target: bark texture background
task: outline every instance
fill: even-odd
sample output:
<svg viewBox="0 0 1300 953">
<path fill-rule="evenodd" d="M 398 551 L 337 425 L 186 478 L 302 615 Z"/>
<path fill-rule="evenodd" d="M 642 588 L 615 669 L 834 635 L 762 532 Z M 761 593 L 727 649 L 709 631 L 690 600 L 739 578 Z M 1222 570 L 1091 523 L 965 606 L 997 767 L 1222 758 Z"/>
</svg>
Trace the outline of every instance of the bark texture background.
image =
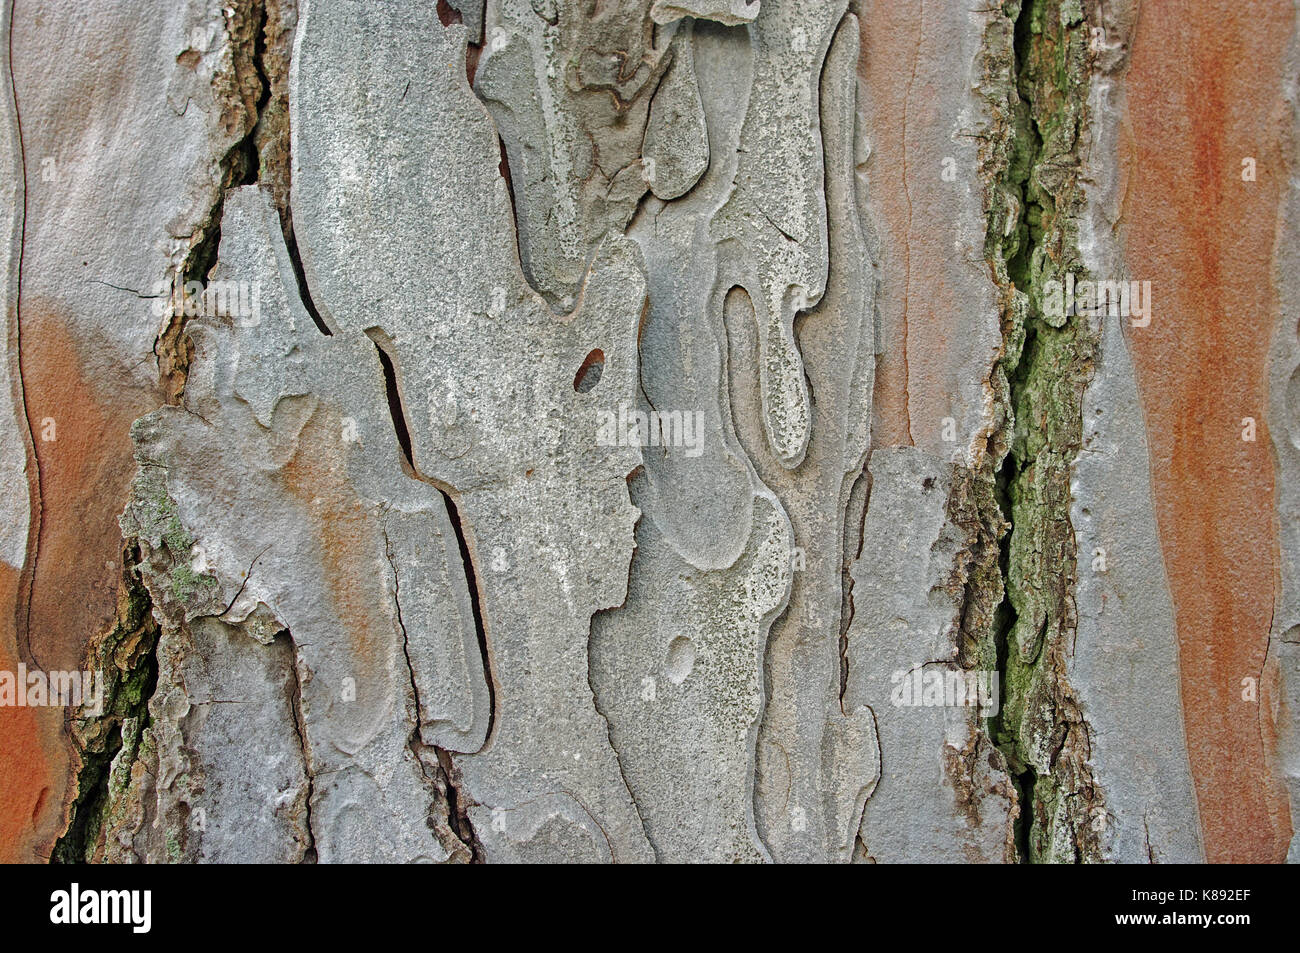
<svg viewBox="0 0 1300 953">
<path fill-rule="evenodd" d="M 1292 820 L 1300 795 L 1300 225 L 1297 8 L 1290 2 L 1158 4 L 1087 0 L 909 3 L 874 0 L 264 0 L 78 3 L 6 0 L 0 130 L 6 358 L 0 371 L 0 674 L 0 859 L 25 861 L 1142 862 L 1300 860 Z M 102 672 L 104 696 L 71 708 L 30 700 L 22 673 Z"/>
</svg>

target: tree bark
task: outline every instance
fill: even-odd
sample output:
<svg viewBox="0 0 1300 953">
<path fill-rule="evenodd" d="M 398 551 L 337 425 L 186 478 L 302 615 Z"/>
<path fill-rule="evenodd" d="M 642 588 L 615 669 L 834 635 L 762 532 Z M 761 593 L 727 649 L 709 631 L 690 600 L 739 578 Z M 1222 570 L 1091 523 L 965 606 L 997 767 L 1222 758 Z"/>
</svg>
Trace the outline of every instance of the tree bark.
<svg viewBox="0 0 1300 953">
<path fill-rule="evenodd" d="M 1074 0 L 899 4 L 872 0 L 391 0 L 234 0 L 229 7 L 113 0 L 90 16 L 71 2 L 11 0 L 1 14 L 9 86 L 0 103 L 7 337 L 0 386 L 0 860 L 102 862 L 1275 862 L 1300 858 L 1292 820 L 1300 793 L 1300 179 L 1294 178 L 1300 33 L 1294 4 L 1165 6 Z"/>
</svg>

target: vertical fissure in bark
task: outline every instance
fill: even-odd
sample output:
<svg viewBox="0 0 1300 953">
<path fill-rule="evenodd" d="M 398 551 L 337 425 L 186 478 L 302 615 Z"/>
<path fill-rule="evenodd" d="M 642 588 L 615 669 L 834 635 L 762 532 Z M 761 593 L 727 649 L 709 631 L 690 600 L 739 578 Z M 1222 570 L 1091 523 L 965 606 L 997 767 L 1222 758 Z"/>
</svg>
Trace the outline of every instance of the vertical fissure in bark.
<svg viewBox="0 0 1300 953">
<path fill-rule="evenodd" d="M 409 425 L 399 385 L 395 361 L 386 343 L 380 340 L 379 331 L 371 334 L 383 370 L 389 412 L 402 455 L 404 467 L 411 476 L 429 484 L 441 494 L 451 527 L 455 535 L 463 567 L 467 592 L 488 693 L 488 721 L 486 737 L 491 738 L 496 712 L 495 684 L 493 679 L 479 583 L 463 519 L 452 495 L 440 486 L 422 477 L 415 467 Z M 453 832 L 469 848 L 475 860 L 482 860 L 482 849 L 469 821 L 465 799 L 459 792 L 450 756 L 447 752 L 434 748 L 446 779 L 447 795 Z M 419 701 L 417 693 L 417 731 L 419 718 Z M 414 691 L 414 670 L 410 669 Z M 411 660 L 407 654 L 408 668 Z"/>
<path fill-rule="evenodd" d="M 434 835 L 440 839 L 451 858 L 474 860 L 474 839 L 472 829 L 468 830 L 469 841 L 462 837 L 457 812 L 457 794 L 444 765 L 444 752 L 435 746 L 426 746 L 422 732 L 422 705 L 415 668 L 410 653 L 409 634 L 402 614 L 400 579 L 397 563 L 394 559 L 390 539 L 385 531 L 385 555 L 393 576 L 394 602 L 397 623 L 402 639 L 402 650 L 407 670 L 414 711 L 412 729 L 407 745 L 426 780 L 432 784 L 436 793 L 429 810 L 428 824 Z M 436 764 L 431 764 L 425 753 L 432 750 Z M 447 831 L 460 843 L 448 842 Z M 464 826 L 469 829 L 467 819 Z"/>
<path fill-rule="evenodd" d="M 851 569 L 861 555 L 864 535 L 864 527 L 871 486 L 871 475 L 865 464 L 863 469 L 854 480 L 846 504 L 841 543 L 842 558 L 840 568 L 841 590 L 841 602 L 839 644 L 840 669 L 839 674 L 839 698 L 842 704 L 847 691 L 849 674 L 849 635 L 856 611 L 853 593 L 855 584 Z"/>
<path fill-rule="evenodd" d="M 310 293 L 309 287 L 292 223 L 292 219 L 290 215 L 283 220 L 284 236 L 287 250 L 294 274 L 300 301 L 321 334 L 331 337 L 333 333 L 323 319 Z"/>
<path fill-rule="evenodd" d="M 463 791 L 460 772 L 452 760 L 450 753 L 440 747 L 433 747 L 445 784 L 445 795 L 447 803 L 449 825 L 454 835 L 469 849 L 471 856 L 470 862 L 476 864 L 486 863 L 484 848 L 472 826 L 468 814 L 469 806 L 473 803 Z"/>
<path fill-rule="evenodd" d="M 1000 566 L 1006 584 L 995 651 L 1005 697 L 991 729 L 1012 770 L 1021 800 L 1016 845 L 1024 862 L 1075 862 L 1101 859 L 1098 841 L 1091 819 L 1102 800 L 1088 764 L 1088 730 L 1067 677 L 1077 619 L 1074 601 L 1076 546 L 1070 519 L 1070 473 L 1082 443 L 1082 395 L 1093 368 L 1097 334 L 1086 315 L 1047 313 L 1041 303 L 1045 282 L 1086 275 L 1078 248 L 1077 223 L 1083 207 L 1079 152 L 1085 135 L 1089 61 L 1086 20 L 1078 4 L 1065 0 L 1010 0 L 1002 8 L 1015 27 L 1006 56 L 1005 101 L 993 104 L 1009 143 L 998 157 L 986 250 L 1003 293 L 1004 352 L 999 371 L 1004 377 L 1007 425 L 997 482 L 999 501 L 1011 529 L 1001 541 Z"/>
<path fill-rule="evenodd" d="M 261 113 L 269 98 L 269 89 L 261 59 L 267 14 L 264 0 L 246 0 L 232 4 L 225 20 L 231 57 L 232 73 L 217 91 L 224 117 L 228 112 L 239 118 L 225 121 L 237 123 L 243 134 L 221 160 L 216 200 L 196 232 L 196 238 L 188 254 L 177 270 L 175 285 L 182 290 L 190 281 L 204 284 L 217 259 L 225 197 L 228 189 L 258 182 L 261 161 L 255 139 Z M 158 364 L 159 382 L 165 403 L 175 405 L 181 403 L 193 351 L 192 344 L 186 335 L 187 311 L 185 298 L 173 290 L 167 322 L 156 336 L 153 349 Z"/>
<path fill-rule="evenodd" d="M 138 544 L 130 543 L 123 554 L 123 571 L 119 588 L 117 618 L 113 627 L 90 646 L 89 669 L 103 676 L 102 711 L 93 717 L 78 713 L 70 720 L 70 731 L 80 759 L 74 799 L 65 830 L 53 846 L 51 863 L 80 863 L 91 859 L 112 800 L 111 791 L 124 788 L 130 782 L 130 767 L 150 722 L 148 704 L 156 688 L 158 673 L 157 649 L 160 632 L 152 613 L 152 599 L 142 579 Z"/>
<path fill-rule="evenodd" d="M 292 635 L 287 629 L 277 633 L 277 638 L 283 636 L 289 639 L 293 654 L 290 668 L 293 675 L 290 698 L 290 713 L 294 730 L 303 760 L 303 770 L 306 783 L 306 793 L 304 803 L 304 819 L 307 837 L 302 863 L 316 863 L 318 859 L 312 815 L 312 804 L 315 793 L 315 780 L 311 752 L 302 709 L 302 679 L 298 669 L 299 663 L 296 646 L 293 642 Z"/>
</svg>

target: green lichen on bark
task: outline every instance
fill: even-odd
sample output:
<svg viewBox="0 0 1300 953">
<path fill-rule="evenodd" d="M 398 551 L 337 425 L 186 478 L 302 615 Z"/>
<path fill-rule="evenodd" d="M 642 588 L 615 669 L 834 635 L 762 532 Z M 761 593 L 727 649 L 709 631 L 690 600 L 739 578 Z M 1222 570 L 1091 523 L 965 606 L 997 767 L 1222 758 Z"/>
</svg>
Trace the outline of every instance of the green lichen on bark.
<svg viewBox="0 0 1300 953">
<path fill-rule="evenodd" d="M 1036 863 L 1099 860 L 1098 841 L 1091 820 L 1102 801 L 1088 766 L 1089 738 L 1066 674 L 1077 622 L 1073 598 L 1076 546 L 1069 518 L 1071 468 L 1081 446 L 1083 391 L 1092 372 L 1097 339 L 1086 315 L 1050 315 L 1042 306 L 1043 287 L 1068 275 L 1087 277 L 1078 248 L 1077 225 L 1085 200 L 1080 181 L 1080 149 L 1085 140 L 1089 78 L 1088 28 L 1078 0 L 1012 0 L 1002 7 L 1014 29 L 989 36 L 990 98 L 1005 139 L 989 150 L 991 179 L 986 253 L 1002 291 L 1004 351 L 994 392 L 1005 399 L 1010 432 L 1003 435 L 1003 504 L 1011 516 L 1004 563 L 1007 598 L 1000 655 L 1004 698 L 993 732 L 1017 775 L 1021 794 L 1021 859 Z"/>
<path fill-rule="evenodd" d="M 161 610 L 169 616 L 191 618 L 202 609 L 210 608 L 221 586 L 215 577 L 195 569 L 193 563 L 196 540 L 183 524 L 178 509 L 168 490 L 164 467 L 150 464 L 142 467 L 133 483 L 132 498 L 121 519 L 124 537 L 144 542 L 143 557 L 148 566 L 148 583 Z"/>
<path fill-rule="evenodd" d="M 124 817 L 140 809 L 131 790 L 152 758 L 153 735 L 149 705 L 158 682 L 159 619 L 170 619 L 178 624 L 193 615 L 214 611 L 220 586 L 215 577 L 196 571 L 191 562 L 195 539 L 185 527 L 167 487 L 164 468 L 158 463 L 143 466 L 133 483 L 131 499 L 120 521 L 126 546 L 116 621 L 111 629 L 90 643 L 88 666 L 104 674 L 104 705 L 98 714 L 81 711 L 72 723 L 72 733 L 81 761 L 77 794 L 66 830 L 54 848 L 52 859 L 59 862 L 99 861 L 130 856 L 114 844 L 105 843 L 105 832 L 121 828 Z"/>
<path fill-rule="evenodd" d="M 140 576 L 138 548 L 130 547 L 124 555 L 124 569 L 119 590 L 117 618 L 112 628 L 91 644 L 88 663 L 90 670 L 104 675 L 103 708 L 97 713 L 79 711 L 71 721 L 71 734 L 81 762 L 77 778 L 77 793 L 65 832 L 52 849 L 51 862 L 76 863 L 94 859 L 111 809 L 131 780 L 131 772 L 149 720 L 147 705 L 157 680 L 156 649 L 160 631 L 152 615 L 152 602 Z"/>
<path fill-rule="evenodd" d="M 1008 528 L 999 501 L 994 458 L 990 453 L 977 468 L 955 467 L 946 513 L 948 520 L 963 531 L 965 536 L 956 567 L 956 581 L 962 587 L 959 651 L 958 661 L 964 669 L 988 671 L 996 668 L 998 659 L 997 638 L 1000 627 L 1000 608 L 1005 596 L 1003 576 L 1000 565 L 1000 542 Z"/>
</svg>

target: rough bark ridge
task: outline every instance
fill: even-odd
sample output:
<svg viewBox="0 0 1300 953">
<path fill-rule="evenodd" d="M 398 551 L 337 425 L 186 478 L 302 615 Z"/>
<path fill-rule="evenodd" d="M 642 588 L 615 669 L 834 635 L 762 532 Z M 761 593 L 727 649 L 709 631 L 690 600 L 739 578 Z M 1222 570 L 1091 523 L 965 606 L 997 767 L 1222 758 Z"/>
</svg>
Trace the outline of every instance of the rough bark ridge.
<svg viewBox="0 0 1300 953">
<path fill-rule="evenodd" d="M 156 13 L 145 0 L 114 0 L 105 33 L 59 2 L 40 13 L 17 0 L 4 7 L 8 249 L 0 554 L 0 669 L 102 671 L 104 695 L 73 710 L 0 706 L 0 856 L 64 861 L 1135 862 L 1294 858 L 1291 815 L 1300 785 L 1297 559 L 1300 344 L 1294 325 L 1297 21 L 1281 0 L 1261 24 L 1225 8 L 1184 26 L 1135 3 L 1065 0 L 901 4 L 864 0 L 390 0 L 248 0 L 180 3 L 146 39 L 128 24 Z M 1270 223 L 1252 252 L 1254 340 L 1213 337 L 1232 306 L 1206 308 L 1251 221 Z M 1204 73 L 1211 107 L 1190 138 L 1151 110 L 1152 89 L 1186 104 Z M 52 45 L 120 64 L 109 77 L 75 64 L 57 78 L 41 53 Z M 1258 56 L 1268 92 L 1239 90 L 1224 71 L 1240 49 Z M 1186 204 L 1160 150 L 1191 163 L 1206 205 Z M 1201 377 L 1190 386 L 1167 367 L 1188 350 Z"/>
</svg>

